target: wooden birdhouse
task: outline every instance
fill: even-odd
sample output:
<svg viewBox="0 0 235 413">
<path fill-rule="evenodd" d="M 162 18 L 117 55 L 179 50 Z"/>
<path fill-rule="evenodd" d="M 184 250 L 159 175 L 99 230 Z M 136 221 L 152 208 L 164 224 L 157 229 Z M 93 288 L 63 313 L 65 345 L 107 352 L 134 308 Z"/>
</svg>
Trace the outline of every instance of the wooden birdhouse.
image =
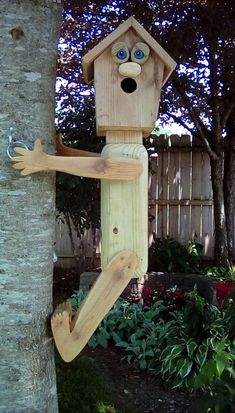
<svg viewBox="0 0 235 413">
<path fill-rule="evenodd" d="M 175 61 L 167 54 L 164 50 L 134 18 L 130 17 L 113 32 L 86 54 L 83 58 L 83 68 L 85 80 L 89 83 L 94 80 L 94 84 L 96 93 L 96 111 L 97 133 L 100 136 L 105 136 L 107 131 L 142 131 L 143 136 L 148 136 L 154 128 L 157 116 L 161 90 L 176 65 Z"/>
<path fill-rule="evenodd" d="M 69 173 L 74 175 L 101 179 L 101 187 L 102 271 L 85 301 L 72 318 L 70 303 L 64 303 L 58 306 L 51 319 L 51 326 L 57 348 L 65 361 L 71 361 L 84 347 L 95 330 L 133 276 L 141 277 L 146 273 L 148 265 L 148 154 L 142 143 L 142 137 L 150 134 L 154 127 L 158 110 L 161 88 L 168 78 L 175 66 L 175 62 L 169 56 L 135 19 L 131 17 L 82 58 L 85 77 L 88 83 L 94 79 L 96 94 L 97 135 L 106 136 L 106 144 L 102 151 L 101 155 L 63 146 L 61 141 L 57 149 L 57 154 L 62 156 L 44 154 L 40 140 L 36 140 L 33 152 L 19 147 L 14 150 L 22 156 L 11 158 L 16 163 L 13 168 L 21 170 L 22 176 L 42 171 L 57 171 Z"/>
</svg>

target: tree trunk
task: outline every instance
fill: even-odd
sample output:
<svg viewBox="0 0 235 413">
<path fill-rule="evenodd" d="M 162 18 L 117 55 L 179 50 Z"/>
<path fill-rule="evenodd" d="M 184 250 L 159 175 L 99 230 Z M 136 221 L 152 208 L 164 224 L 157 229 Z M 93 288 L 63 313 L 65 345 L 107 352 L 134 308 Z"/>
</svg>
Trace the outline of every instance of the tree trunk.
<svg viewBox="0 0 235 413">
<path fill-rule="evenodd" d="M 213 192 L 214 210 L 215 234 L 215 249 L 214 253 L 216 265 L 221 266 L 228 266 L 228 254 L 227 237 L 226 222 L 224 202 L 224 188 L 223 184 L 224 180 L 224 160 L 222 155 L 217 159 L 215 160 L 211 158 L 211 175 Z"/>
<path fill-rule="evenodd" d="M 230 150 L 225 153 L 225 169 L 224 192 L 225 203 L 226 221 L 227 233 L 228 245 L 228 257 L 230 262 L 235 258 L 234 247 L 234 226 L 235 204 L 235 152 L 231 147 Z"/>
<path fill-rule="evenodd" d="M 227 227 L 228 249 L 228 256 L 230 262 L 235 259 L 235 253 L 234 226 L 235 204 L 235 108 L 231 114 L 227 122 L 226 129 L 227 135 L 225 141 L 225 154 L 224 177 L 224 195 L 225 201 L 226 223 Z"/>
<path fill-rule="evenodd" d="M 0 388 L 0 413 L 54 413 L 58 411 L 57 402 L 53 342 L 47 331 L 47 322 L 52 309 L 52 287 L 54 224 L 54 176 L 50 174 L 38 174 L 23 178 L 12 168 L 12 164 L 6 153 L 9 127 L 13 127 L 16 138 L 32 148 L 35 137 L 41 137 L 47 151 L 53 151 L 54 122 L 54 94 L 58 37 L 62 7 L 61 0 L 0 0 L 0 83 L 1 87 L 0 98 L 1 161 L 0 168 L 0 220 L 1 224 L 0 233 L 0 293 L 1 297 L 0 318 L 1 339 Z"/>
</svg>

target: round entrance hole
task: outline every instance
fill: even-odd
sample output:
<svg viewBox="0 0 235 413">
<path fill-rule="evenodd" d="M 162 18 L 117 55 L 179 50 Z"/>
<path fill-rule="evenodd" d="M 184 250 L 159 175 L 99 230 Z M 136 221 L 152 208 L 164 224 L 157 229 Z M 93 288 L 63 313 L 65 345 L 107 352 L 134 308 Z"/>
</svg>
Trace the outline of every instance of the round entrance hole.
<svg viewBox="0 0 235 413">
<path fill-rule="evenodd" d="M 133 93 L 137 88 L 137 84 L 135 80 L 131 78 L 126 78 L 121 81 L 121 86 L 122 90 L 126 93 Z"/>
</svg>

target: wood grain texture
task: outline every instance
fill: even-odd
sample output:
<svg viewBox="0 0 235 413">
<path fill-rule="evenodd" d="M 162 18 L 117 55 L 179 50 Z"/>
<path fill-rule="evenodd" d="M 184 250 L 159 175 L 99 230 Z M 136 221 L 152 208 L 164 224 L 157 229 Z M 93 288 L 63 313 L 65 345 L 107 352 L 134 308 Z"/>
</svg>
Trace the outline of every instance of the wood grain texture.
<svg viewBox="0 0 235 413">
<path fill-rule="evenodd" d="M 137 263 L 136 255 L 131 251 L 122 251 L 110 261 L 107 267 L 99 276 L 85 301 L 78 310 L 73 320 L 71 320 L 71 307 L 67 304 L 60 305 L 55 311 L 51 319 L 51 325 L 55 343 L 60 354 L 64 361 L 69 362 L 75 358 L 85 346 L 96 329 L 102 320 L 111 308 L 132 277 Z"/>
<path fill-rule="evenodd" d="M 135 144 L 108 144 L 103 148 L 102 156 L 119 157 L 124 157 L 128 159 L 138 159 L 143 166 L 143 172 L 138 178 L 131 182 L 109 181 L 101 181 L 101 218 L 102 242 L 101 265 L 105 268 L 110 260 L 119 252 L 124 249 L 130 249 L 136 253 L 138 260 L 138 264 L 135 271 L 135 276 L 141 276 L 146 273 L 148 260 L 148 157 L 147 152 L 143 145 Z"/>
<path fill-rule="evenodd" d="M 143 135 L 142 131 L 139 130 L 135 131 L 128 131 L 130 130 L 124 131 L 112 131 L 108 130 L 106 134 L 106 143 L 109 144 L 134 144 L 138 144 L 142 145 L 143 141 Z"/>
</svg>

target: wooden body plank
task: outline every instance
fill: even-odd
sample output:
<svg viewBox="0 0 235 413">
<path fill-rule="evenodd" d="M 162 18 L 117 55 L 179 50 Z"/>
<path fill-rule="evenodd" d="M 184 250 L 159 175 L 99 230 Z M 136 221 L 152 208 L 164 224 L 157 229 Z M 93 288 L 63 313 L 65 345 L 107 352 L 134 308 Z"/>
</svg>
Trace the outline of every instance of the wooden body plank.
<svg viewBox="0 0 235 413">
<path fill-rule="evenodd" d="M 101 220 L 102 240 L 101 265 L 105 268 L 110 260 L 119 252 L 124 249 L 130 249 L 136 253 L 138 260 L 138 264 L 135 273 L 136 276 L 141 276 L 146 273 L 148 260 L 148 157 L 147 152 L 143 145 L 135 144 L 107 144 L 102 151 L 102 156 L 106 156 L 114 158 L 119 157 L 123 157 L 127 159 L 138 159 L 141 163 L 143 167 L 143 172 L 139 177 L 134 180 L 129 182 L 113 181 L 101 181 Z"/>
<path fill-rule="evenodd" d="M 64 361 L 69 362 L 73 360 L 81 351 L 87 343 L 94 332 L 102 320 L 111 308 L 129 282 L 134 273 L 137 262 L 136 255 L 131 251 L 122 251 L 115 257 L 111 261 L 107 267 L 99 276 L 85 301 L 78 310 L 71 322 L 71 307 L 68 303 L 58 306 L 51 319 L 51 325 L 55 343 L 60 354 Z"/>
</svg>

